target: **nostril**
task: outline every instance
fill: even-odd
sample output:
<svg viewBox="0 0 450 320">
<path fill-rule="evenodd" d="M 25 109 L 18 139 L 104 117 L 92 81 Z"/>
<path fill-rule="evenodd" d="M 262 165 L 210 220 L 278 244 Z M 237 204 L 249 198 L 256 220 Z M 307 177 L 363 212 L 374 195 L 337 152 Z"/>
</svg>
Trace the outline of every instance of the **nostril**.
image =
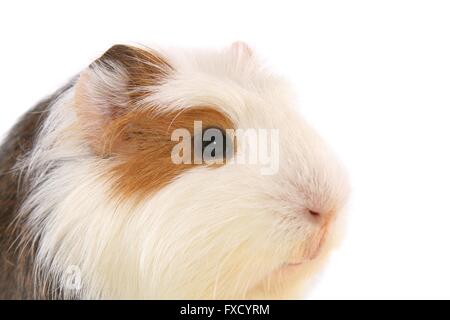
<svg viewBox="0 0 450 320">
<path fill-rule="evenodd" d="M 308 211 L 310 214 L 311 215 L 314 217 L 320 217 L 321 214 L 319 212 L 312 210 L 309 209 Z"/>
</svg>

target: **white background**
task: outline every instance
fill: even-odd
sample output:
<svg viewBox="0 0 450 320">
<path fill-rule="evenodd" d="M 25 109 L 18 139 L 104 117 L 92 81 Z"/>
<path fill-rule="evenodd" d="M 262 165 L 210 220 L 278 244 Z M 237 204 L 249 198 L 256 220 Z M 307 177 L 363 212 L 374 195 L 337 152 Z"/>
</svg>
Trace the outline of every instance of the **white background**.
<svg viewBox="0 0 450 320">
<path fill-rule="evenodd" d="M 114 43 L 139 43 L 163 45 L 220 47 L 229 45 L 234 40 L 246 40 L 274 69 L 292 80 L 299 94 L 300 110 L 331 144 L 340 156 L 350 172 L 353 192 L 348 212 L 348 228 L 344 242 L 336 252 L 309 296 L 315 298 L 450 298 L 450 80 L 450 2 L 442 1 L 230 1 L 73 1 L 17 1 L 0 4 L 0 133 L 2 137 L 20 115 L 45 95 L 51 93 Z"/>
</svg>

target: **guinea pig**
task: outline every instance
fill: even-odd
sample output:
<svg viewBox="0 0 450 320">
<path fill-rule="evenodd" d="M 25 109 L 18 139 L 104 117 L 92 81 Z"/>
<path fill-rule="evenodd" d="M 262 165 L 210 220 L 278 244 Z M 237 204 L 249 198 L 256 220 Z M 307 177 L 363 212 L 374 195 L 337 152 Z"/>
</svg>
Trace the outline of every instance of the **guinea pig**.
<svg viewBox="0 0 450 320">
<path fill-rule="evenodd" d="M 331 251 L 337 223 L 346 202 L 349 189 L 345 171 L 328 146 L 297 112 L 295 93 L 284 79 L 267 71 L 263 63 L 246 43 L 237 42 L 222 50 L 160 50 L 116 44 L 60 90 L 25 114 L 12 130 L 2 145 L 0 153 L 0 297 L 10 299 L 283 299 L 298 298 Z"/>
</svg>

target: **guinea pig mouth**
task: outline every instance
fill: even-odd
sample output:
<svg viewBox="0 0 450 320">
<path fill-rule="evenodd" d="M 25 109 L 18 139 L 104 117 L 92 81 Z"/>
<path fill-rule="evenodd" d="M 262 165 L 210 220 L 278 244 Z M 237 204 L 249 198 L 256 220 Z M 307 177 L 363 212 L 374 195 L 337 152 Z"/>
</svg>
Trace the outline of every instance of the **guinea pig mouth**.
<svg viewBox="0 0 450 320">
<path fill-rule="evenodd" d="M 309 240 L 308 245 L 303 247 L 292 256 L 290 260 L 289 259 L 283 266 L 290 267 L 298 267 L 309 261 L 315 260 L 322 252 L 322 248 L 324 245 L 326 238 L 326 229 L 322 228 L 318 234 L 313 237 Z"/>
<path fill-rule="evenodd" d="M 289 262 L 284 264 L 283 267 L 286 268 L 294 268 L 301 267 L 305 262 L 306 261 L 302 261 L 300 262 Z"/>
<path fill-rule="evenodd" d="M 295 250 L 293 254 L 267 274 L 263 279 L 262 283 L 267 280 L 272 281 L 280 281 L 280 284 L 292 281 L 292 277 L 300 274 L 305 267 L 307 269 L 310 263 L 320 257 L 323 251 L 327 231 L 321 229 L 319 232 L 309 239 L 306 243 Z"/>
</svg>

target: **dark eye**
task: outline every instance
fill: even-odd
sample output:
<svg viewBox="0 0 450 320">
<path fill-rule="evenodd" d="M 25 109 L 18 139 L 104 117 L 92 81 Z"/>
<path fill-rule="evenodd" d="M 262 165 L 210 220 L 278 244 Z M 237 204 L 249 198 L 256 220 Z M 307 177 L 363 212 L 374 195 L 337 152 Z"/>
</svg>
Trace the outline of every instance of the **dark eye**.
<svg viewBox="0 0 450 320">
<path fill-rule="evenodd" d="M 218 128 L 214 127 L 210 127 L 203 130 L 202 135 L 202 159 L 205 161 L 217 161 L 224 160 L 231 155 L 231 142 L 229 138 L 223 129 Z"/>
</svg>

